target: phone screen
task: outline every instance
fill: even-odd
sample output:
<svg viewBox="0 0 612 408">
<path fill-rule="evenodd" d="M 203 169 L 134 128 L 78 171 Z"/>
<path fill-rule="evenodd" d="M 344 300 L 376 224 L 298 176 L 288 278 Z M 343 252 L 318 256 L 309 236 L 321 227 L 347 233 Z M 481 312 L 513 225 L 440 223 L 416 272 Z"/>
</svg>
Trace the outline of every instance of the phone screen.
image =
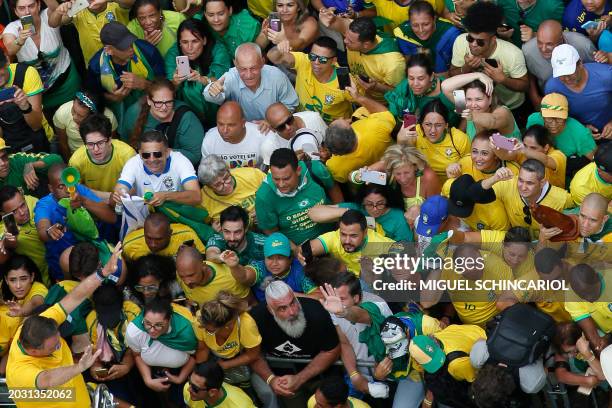
<svg viewBox="0 0 612 408">
<path fill-rule="evenodd" d="M 485 62 L 495 68 L 499 67 L 498 66 L 498 64 L 497 60 L 493 59 L 485 59 Z"/>
<path fill-rule="evenodd" d="M 348 67 L 337 67 L 336 70 L 337 75 L 340 89 L 343 90 L 350 86 L 350 82 L 349 71 Z"/>
<path fill-rule="evenodd" d="M 2 218 L 6 231 L 13 235 L 18 235 L 19 233 L 15 218 L 13 213 L 6 213 Z"/>
</svg>

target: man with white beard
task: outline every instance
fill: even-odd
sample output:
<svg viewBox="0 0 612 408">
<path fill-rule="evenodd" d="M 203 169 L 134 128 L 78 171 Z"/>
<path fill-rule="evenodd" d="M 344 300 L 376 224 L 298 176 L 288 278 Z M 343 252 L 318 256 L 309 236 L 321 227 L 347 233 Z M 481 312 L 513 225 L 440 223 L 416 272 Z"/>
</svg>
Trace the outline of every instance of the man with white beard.
<svg viewBox="0 0 612 408">
<path fill-rule="evenodd" d="M 318 384 L 319 375 L 324 373 L 340 356 L 340 345 L 336 331 L 329 315 L 318 301 L 303 297 L 297 298 L 291 288 L 283 281 L 272 281 L 265 290 L 266 303 L 260 303 L 250 311 L 262 336 L 261 351 L 260 357 L 250 367 L 271 387 L 274 393 L 282 398 L 286 407 L 305 407 L 308 397 L 314 393 Z M 296 374 L 289 374 L 279 369 L 273 372 L 263 355 L 268 355 L 288 359 L 308 359 L 312 361 L 306 365 L 296 364 L 299 370 Z"/>
</svg>

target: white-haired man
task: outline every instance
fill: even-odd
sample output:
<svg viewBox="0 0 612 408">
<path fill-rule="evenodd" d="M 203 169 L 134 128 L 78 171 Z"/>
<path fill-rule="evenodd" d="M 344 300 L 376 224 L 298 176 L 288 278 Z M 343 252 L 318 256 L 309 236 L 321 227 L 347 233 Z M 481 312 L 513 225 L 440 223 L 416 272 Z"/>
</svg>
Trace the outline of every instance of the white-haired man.
<svg viewBox="0 0 612 408">
<path fill-rule="evenodd" d="M 340 346 L 338 337 L 330 316 L 317 300 L 302 297 L 297 298 L 292 289 L 283 281 L 272 281 L 265 290 L 266 303 L 260 303 L 250 312 L 257 324 L 259 331 L 262 335 L 261 352 L 260 358 L 251 365 L 254 370 L 272 389 L 275 394 L 283 398 L 284 405 L 288 407 L 304 407 L 308 398 L 315 390 L 317 385 L 315 380 L 322 374 L 340 357 Z M 281 370 L 272 371 L 263 355 L 268 355 L 288 359 L 308 359 L 312 361 L 308 365 L 297 364 L 299 371 L 295 374 L 287 374 Z"/>
</svg>

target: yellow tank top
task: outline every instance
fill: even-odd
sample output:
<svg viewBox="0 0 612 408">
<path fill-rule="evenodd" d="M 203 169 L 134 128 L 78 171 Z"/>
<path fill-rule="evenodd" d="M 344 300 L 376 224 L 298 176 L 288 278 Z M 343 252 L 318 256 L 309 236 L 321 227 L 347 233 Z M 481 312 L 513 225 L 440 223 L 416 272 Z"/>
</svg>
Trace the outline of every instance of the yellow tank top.
<svg viewBox="0 0 612 408">
<path fill-rule="evenodd" d="M 417 205 L 419 206 L 425 201 L 424 197 L 420 195 L 420 182 L 421 176 L 416 177 L 416 193 L 414 197 L 404 197 L 405 209 L 407 210 L 412 207 Z"/>
</svg>

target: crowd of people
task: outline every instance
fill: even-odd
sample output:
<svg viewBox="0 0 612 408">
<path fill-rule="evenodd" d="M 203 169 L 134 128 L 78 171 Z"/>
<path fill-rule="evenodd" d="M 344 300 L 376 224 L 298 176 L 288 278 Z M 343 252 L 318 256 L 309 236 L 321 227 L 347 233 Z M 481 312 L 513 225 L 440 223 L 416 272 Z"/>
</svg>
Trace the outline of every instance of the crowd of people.
<svg viewBox="0 0 612 408">
<path fill-rule="evenodd" d="M 17 407 L 91 407 L 94 388 L 105 385 L 119 408 L 142 407 L 309 407 L 477 408 L 532 407 L 567 391 L 572 406 L 586 406 L 591 399 L 612 407 L 612 274 L 612 4 L 609 0 L 207 0 L 11 0 L 0 13 L 0 294 L 0 372 Z"/>
</svg>

